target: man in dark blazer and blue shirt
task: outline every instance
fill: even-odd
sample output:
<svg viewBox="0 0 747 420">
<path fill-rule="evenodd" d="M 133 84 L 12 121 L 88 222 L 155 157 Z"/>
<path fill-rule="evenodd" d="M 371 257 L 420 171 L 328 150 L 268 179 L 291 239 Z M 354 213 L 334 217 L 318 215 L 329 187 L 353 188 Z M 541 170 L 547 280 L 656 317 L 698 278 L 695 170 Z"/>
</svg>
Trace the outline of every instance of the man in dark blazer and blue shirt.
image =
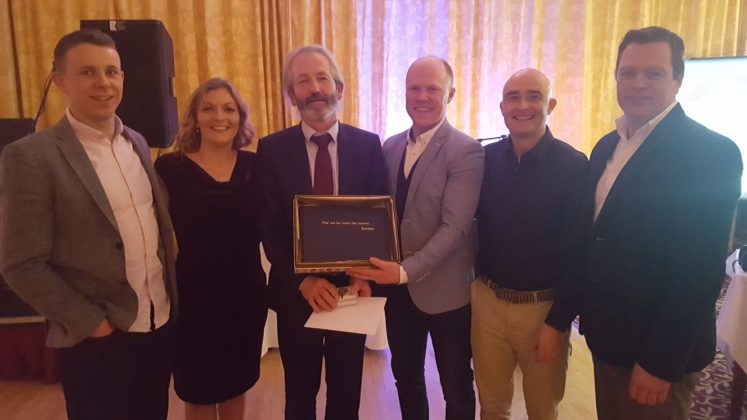
<svg viewBox="0 0 747 420">
<path fill-rule="evenodd" d="M 372 294 L 366 281 L 352 280 L 344 275 L 298 275 L 294 273 L 293 234 L 293 200 L 296 195 L 308 194 L 341 195 L 385 195 L 385 169 L 379 136 L 339 122 L 337 118 L 338 103 L 342 98 L 344 83 L 337 65 L 329 52 L 321 46 L 309 45 L 292 51 L 287 58 L 283 73 L 283 84 L 289 99 L 301 114 L 301 124 L 269 135 L 259 141 L 258 154 L 264 202 L 261 227 L 263 246 L 272 265 L 269 280 L 270 307 L 277 312 L 279 344 L 285 377 L 285 418 L 289 420 L 314 419 L 323 357 L 326 367 L 327 400 L 325 419 L 358 419 L 364 352 L 365 335 L 312 329 L 303 326 L 312 311 L 334 310 L 339 296 L 337 287 L 352 285 L 363 296 Z"/>
<path fill-rule="evenodd" d="M 588 203 L 589 243 L 581 312 L 581 329 L 593 354 L 598 415 L 600 419 L 687 419 L 698 372 L 712 361 L 715 349 L 714 306 L 724 278 L 723 267 L 735 205 L 740 193 L 741 160 L 739 151 L 733 142 L 688 118 L 674 98 L 684 78 L 683 40 L 665 28 L 649 27 L 628 32 L 619 46 L 616 73 L 618 103 L 625 114 L 616 121 L 617 129 L 602 138 L 592 152 Z"/>
</svg>

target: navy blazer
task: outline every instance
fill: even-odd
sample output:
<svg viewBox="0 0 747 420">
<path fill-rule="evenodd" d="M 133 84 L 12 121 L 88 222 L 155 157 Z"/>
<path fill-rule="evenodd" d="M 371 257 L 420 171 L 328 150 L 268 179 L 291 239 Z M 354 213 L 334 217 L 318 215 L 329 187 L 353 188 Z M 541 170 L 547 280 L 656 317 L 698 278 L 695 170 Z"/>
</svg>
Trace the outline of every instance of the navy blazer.
<svg viewBox="0 0 747 420">
<path fill-rule="evenodd" d="M 259 180 L 263 198 L 260 232 L 263 244 L 268 260 L 272 264 L 269 277 L 269 305 L 274 311 L 289 310 L 302 314 L 311 312 L 311 308 L 298 291 L 301 282 L 307 275 L 294 275 L 293 232 L 293 201 L 296 195 L 313 194 L 313 188 L 304 136 L 300 124 L 259 139 L 258 151 Z M 378 135 L 344 124 L 340 123 L 337 141 L 339 195 L 386 195 L 386 179 L 384 161 Z"/>
<path fill-rule="evenodd" d="M 593 150 L 590 160 L 590 181 L 587 189 L 588 253 L 581 311 L 581 329 L 595 358 L 609 364 L 630 367 L 637 363 L 654 376 L 673 382 L 680 381 L 684 373 L 699 371 L 713 360 L 715 348 L 715 325 L 714 308 L 724 277 L 724 263 L 734 210 L 740 193 L 741 159 L 737 146 L 727 138 L 706 128 L 686 116 L 678 104 L 657 126 L 624 167 L 613 185 L 597 219 L 593 222 L 594 200 L 596 185 L 617 145 L 620 136 L 613 131 L 602 138 Z"/>
</svg>

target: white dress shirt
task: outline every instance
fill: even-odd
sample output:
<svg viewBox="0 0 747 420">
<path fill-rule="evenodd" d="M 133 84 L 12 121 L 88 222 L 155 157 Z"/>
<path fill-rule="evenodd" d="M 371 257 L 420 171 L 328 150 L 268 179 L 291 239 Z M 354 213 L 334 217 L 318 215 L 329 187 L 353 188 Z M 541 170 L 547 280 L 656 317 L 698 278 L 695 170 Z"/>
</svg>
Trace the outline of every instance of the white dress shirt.
<svg viewBox="0 0 747 420">
<path fill-rule="evenodd" d="M 151 184 L 142 163 L 131 142 L 122 135 L 123 127 L 121 120 L 115 116 L 115 131 L 113 139 L 101 132 L 75 119 L 67 108 L 66 116 L 83 147 L 102 185 L 113 212 L 122 241 L 125 255 L 125 265 L 127 280 L 138 297 L 138 310 L 135 320 L 129 329 L 130 332 L 146 332 L 151 330 L 151 304 L 154 309 L 154 323 L 157 329 L 169 320 L 170 301 L 166 291 L 162 264 L 158 255 L 159 239 L 159 228 L 156 216 Z"/>
<path fill-rule="evenodd" d="M 620 117 L 616 120 L 616 129 L 620 138 L 612 155 L 608 161 L 604 170 L 596 186 L 594 220 L 596 220 L 604 204 L 611 189 L 620 173 L 630 159 L 651 133 L 676 105 L 676 100 L 659 114 L 650 120 L 629 137 L 628 125 L 624 115 Z"/>
<path fill-rule="evenodd" d="M 412 138 L 412 129 L 408 130 L 404 167 L 404 174 L 406 178 L 408 178 L 413 167 L 427 147 L 436 132 L 442 125 L 446 118 L 443 118 L 435 127 L 421 134 L 415 139 Z"/>
</svg>

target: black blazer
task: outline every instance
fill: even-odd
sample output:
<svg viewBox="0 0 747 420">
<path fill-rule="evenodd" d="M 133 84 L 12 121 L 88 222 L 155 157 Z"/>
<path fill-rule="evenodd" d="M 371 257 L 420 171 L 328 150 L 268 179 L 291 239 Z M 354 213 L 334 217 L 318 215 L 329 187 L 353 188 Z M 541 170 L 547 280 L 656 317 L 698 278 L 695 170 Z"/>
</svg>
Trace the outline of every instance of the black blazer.
<svg viewBox="0 0 747 420">
<path fill-rule="evenodd" d="M 590 158 L 590 180 L 587 191 L 588 252 L 581 313 L 581 329 L 595 358 L 610 364 L 629 367 L 636 363 L 655 376 L 674 382 L 681 380 L 684 373 L 698 371 L 712 361 L 715 349 L 715 329 L 714 306 L 724 278 L 724 262 L 733 214 L 740 191 L 742 164 L 739 150 L 733 142 L 688 118 L 678 104 L 656 127 L 623 169 L 612 187 L 596 221 L 592 223 L 596 185 L 619 140 L 617 132 L 610 132 L 598 142 Z"/>
<path fill-rule="evenodd" d="M 300 124 L 260 139 L 258 147 L 258 157 L 259 177 L 263 200 L 260 230 L 264 249 L 272 265 L 269 278 L 269 306 L 276 311 L 290 310 L 300 314 L 311 312 L 311 308 L 297 289 L 306 275 L 295 275 L 293 267 L 293 200 L 296 195 L 313 194 L 313 188 L 304 136 Z M 378 135 L 344 124 L 340 123 L 337 141 L 339 195 L 386 195 L 386 179 L 384 161 Z"/>
</svg>

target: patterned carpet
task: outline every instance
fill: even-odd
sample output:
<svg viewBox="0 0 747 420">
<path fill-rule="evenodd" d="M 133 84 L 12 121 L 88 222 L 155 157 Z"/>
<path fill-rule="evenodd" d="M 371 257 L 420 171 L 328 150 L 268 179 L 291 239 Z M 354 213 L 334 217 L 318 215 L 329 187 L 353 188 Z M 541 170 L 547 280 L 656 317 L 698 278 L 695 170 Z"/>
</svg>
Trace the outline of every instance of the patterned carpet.
<svg viewBox="0 0 747 420">
<path fill-rule="evenodd" d="M 694 393 L 690 419 L 695 420 L 729 419 L 730 403 L 732 392 L 732 370 L 731 366 L 722 353 L 717 350 L 716 356 L 713 362 L 702 371 L 701 380 Z M 716 305 L 716 312 L 718 313 L 731 280 L 727 277 Z M 747 420 L 747 397 L 743 399 L 742 420 Z"/>
<path fill-rule="evenodd" d="M 714 362 L 703 370 L 700 383 L 696 388 L 693 397 L 693 406 L 691 410 L 690 419 L 697 420 L 728 419 L 730 409 L 732 372 L 731 368 L 723 354 L 717 352 Z M 747 420 L 747 404 L 743 404 L 741 420 Z M 747 398 L 743 401 L 747 403 Z"/>
</svg>

